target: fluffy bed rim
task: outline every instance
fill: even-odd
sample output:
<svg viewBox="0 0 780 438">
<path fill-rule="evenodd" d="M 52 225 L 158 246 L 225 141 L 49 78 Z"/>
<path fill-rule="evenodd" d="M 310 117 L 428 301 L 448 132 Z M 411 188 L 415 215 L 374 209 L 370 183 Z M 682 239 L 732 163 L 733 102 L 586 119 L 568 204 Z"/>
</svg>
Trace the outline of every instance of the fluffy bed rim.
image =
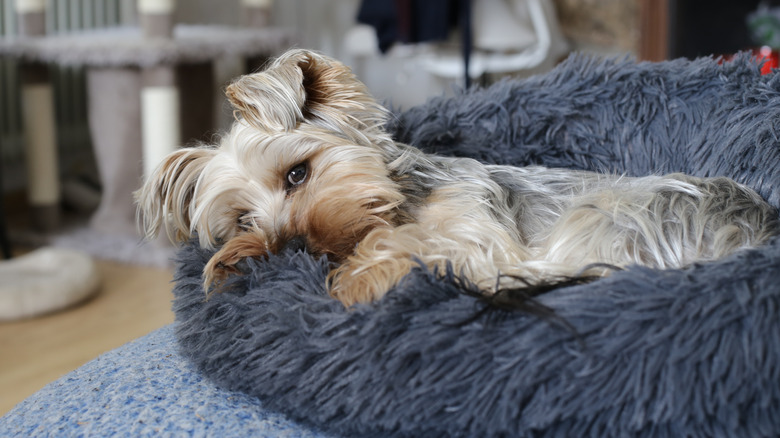
<svg viewBox="0 0 780 438">
<path fill-rule="evenodd" d="M 286 254 L 248 263 L 248 275 L 232 279 L 232 291 L 205 299 L 199 274 L 210 254 L 190 244 L 178 253 L 175 293 L 176 333 L 183 354 L 206 376 L 223 387 L 257 396 L 269 407 L 330 432 L 346 435 L 429 436 L 773 436 L 780 426 L 780 238 L 765 246 L 710 263 L 665 272 L 636 266 L 594 283 L 557 290 L 540 299 L 575 327 L 580 337 L 544 319 L 525 314 L 486 314 L 474 320 L 479 304 L 461 292 L 463 285 L 450 274 L 417 270 L 378 303 L 348 311 L 326 295 L 323 285 L 328 263 L 303 254 Z M 436 99 L 400 114 L 389 126 L 399 140 L 432 151 L 515 165 L 538 164 L 640 175 L 678 171 L 701 176 L 726 175 L 755 189 L 776 208 L 780 201 L 780 76 L 761 76 L 756 62 L 745 55 L 728 64 L 709 59 L 648 63 L 573 56 L 550 73 L 524 80 L 501 82 L 489 88 Z"/>
</svg>

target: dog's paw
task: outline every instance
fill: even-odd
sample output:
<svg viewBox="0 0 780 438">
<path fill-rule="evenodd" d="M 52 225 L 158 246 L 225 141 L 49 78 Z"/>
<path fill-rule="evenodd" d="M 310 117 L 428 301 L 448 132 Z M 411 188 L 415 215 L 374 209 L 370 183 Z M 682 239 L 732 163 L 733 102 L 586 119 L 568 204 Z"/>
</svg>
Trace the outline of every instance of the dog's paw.
<svg viewBox="0 0 780 438">
<path fill-rule="evenodd" d="M 226 242 L 219 251 L 213 255 L 204 268 L 203 274 L 204 288 L 208 294 L 219 290 L 224 283 L 231 275 L 240 274 L 239 263 L 250 257 L 265 257 L 267 254 L 267 241 L 263 233 L 259 232 L 247 232 L 239 235 Z"/>
<path fill-rule="evenodd" d="M 203 287 L 207 294 L 210 295 L 221 290 L 226 280 L 232 275 L 240 273 L 240 271 L 236 266 L 236 264 L 231 264 L 212 258 L 203 269 Z"/>
<path fill-rule="evenodd" d="M 339 301 L 347 307 L 360 303 L 370 303 L 383 297 L 397 282 L 404 275 L 394 275 L 379 266 L 371 267 L 357 266 L 347 263 L 330 272 L 328 282 L 330 295 Z"/>
</svg>

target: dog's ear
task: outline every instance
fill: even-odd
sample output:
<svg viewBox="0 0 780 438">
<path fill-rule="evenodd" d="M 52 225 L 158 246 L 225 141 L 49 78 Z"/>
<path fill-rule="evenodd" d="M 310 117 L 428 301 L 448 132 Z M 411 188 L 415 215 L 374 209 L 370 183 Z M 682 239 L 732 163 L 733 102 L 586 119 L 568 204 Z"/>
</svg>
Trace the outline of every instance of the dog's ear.
<svg viewBox="0 0 780 438">
<path fill-rule="evenodd" d="M 169 154 L 147 179 L 141 188 L 133 193 L 138 207 L 139 223 L 143 228 L 143 233 L 149 238 L 156 237 L 164 228 L 171 241 L 182 241 L 191 237 L 191 208 L 196 184 L 203 169 L 216 153 L 215 149 L 201 148 L 183 148 Z"/>
<path fill-rule="evenodd" d="M 257 128 L 269 131 L 290 131 L 305 121 L 327 129 L 342 131 L 345 126 L 360 130 L 381 128 L 387 119 L 387 112 L 370 94 L 363 83 L 358 80 L 347 66 L 335 60 L 313 52 L 302 50 L 293 50 L 280 57 L 265 70 L 261 72 L 243 76 L 227 87 L 226 94 L 232 105 L 245 120 Z"/>
</svg>

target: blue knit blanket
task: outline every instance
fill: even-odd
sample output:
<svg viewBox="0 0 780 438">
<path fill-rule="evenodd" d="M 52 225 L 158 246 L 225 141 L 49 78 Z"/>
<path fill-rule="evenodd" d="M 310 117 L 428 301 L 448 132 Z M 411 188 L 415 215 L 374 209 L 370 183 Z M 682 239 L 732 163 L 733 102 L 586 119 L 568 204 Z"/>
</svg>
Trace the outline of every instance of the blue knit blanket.
<svg viewBox="0 0 780 438">
<path fill-rule="evenodd" d="M 249 275 L 233 279 L 234 292 L 218 294 L 205 301 L 200 272 L 210 254 L 192 245 L 179 253 L 175 291 L 176 333 L 182 352 L 200 372 L 224 388 L 243 392 L 296 420 L 336 434 L 366 436 L 662 436 L 777 436 L 780 422 L 780 238 L 766 246 L 677 271 L 633 267 L 593 283 L 556 290 L 539 298 L 576 329 L 576 334 L 551 320 L 519 312 L 478 314 L 480 306 L 450 273 L 416 270 L 379 302 L 347 311 L 324 291 L 327 263 L 304 254 L 285 254 L 249 263 Z M 637 64 L 630 60 L 599 60 L 575 55 L 548 74 L 527 79 L 501 82 L 488 88 L 436 99 L 398 115 L 389 127 L 399 140 L 432 152 L 472 157 L 491 163 L 521 165 L 535 164 L 638 175 L 679 172 L 700 176 L 726 175 L 753 188 L 774 206 L 780 206 L 780 75 L 760 76 L 757 64 L 746 56 L 722 65 L 711 59 Z"/>
</svg>

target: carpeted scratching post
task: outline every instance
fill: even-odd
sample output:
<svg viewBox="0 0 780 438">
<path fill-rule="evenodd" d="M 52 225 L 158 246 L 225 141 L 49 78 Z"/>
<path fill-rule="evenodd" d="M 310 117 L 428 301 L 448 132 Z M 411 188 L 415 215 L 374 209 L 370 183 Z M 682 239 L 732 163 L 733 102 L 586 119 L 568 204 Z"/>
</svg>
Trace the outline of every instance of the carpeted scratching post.
<svg viewBox="0 0 780 438">
<path fill-rule="evenodd" d="M 182 143 L 179 133 L 180 121 L 179 90 L 176 83 L 175 66 L 167 63 L 142 67 L 141 73 L 141 118 L 142 122 L 144 175 L 149 175 L 165 156 L 174 151 Z M 169 42 L 173 35 L 173 20 L 174 0 L 138 0 L 138 9 L 145 38 L 158 39 Z M 211 90 L 212 83 L 201 84 L 203 89 Z M 210 129 L 213 125 L 208 125 L 203 128 Z"/>
<path fill-rule="evenodd" d="M 144 32 L 144 36 L 150 38 L 171 38 L 173 34 L 173 19 L 172 14 L 175 7 L 175 0 L 137 0 L 137 6 L 140 22 Z"/>
<path fill-rule="evenodd" d="M 51 231 L 58 227 L 60 192 L 53 92 L 49 79 L 49 68 L 44 62 L 32 61 L 19 64 L 22 81 L 21 99 L 22 104 L 27 172 L 27 192 L 31 210 L 31 221 L 34 227 L 42 231 Z M 16 4 L 19 34 L 24 38 L 37 38 L 46 34 L 45 24 L 46 2 L 42 0 L 17 0 Z"/>
<path fill-rule="evenodd" d="M 163 158 L 173 151 L 181 144 L 180 131 L 180 119 L 179 90 L 176 84 L 175 67 L 170 65 L 157 66 L 144 68 L 141 73 L 142 82 L 141 99 L 141 110 L 142 122 L 144 175 L 150 175 Z M 211 84 L 202 84 L 204 90 L 212 90 Z M 202 127 L 208 130 L 213 130 L 213 124 Z"/>
<path fill-rule="evenodd" d="M 250 27 L 259 27 L 257 28 L 268 26 L 270 22 L 270 14 L 273 3 L 273 0 L 241 0 L 242 10 L 242 16 L 243 24 Z"/>
<path fill-rule="evenodd" d="M 241 0 L 242 22 L 243 26 L 258 28 L 263 28 L 269 25 L 271 11 L 273 4 L 273 0 Z M 245 59 L 245 68 L 247 72 L 253 72 L 261 70 L 265 65 L 268 60 L 268 56 L 253 56 Z"/>
<path fill-rule="evenodd" d="M 90 133 L 95 146 L 94 151 L 102 184 L 101 203 L 90 219 L 90 228 L 102 233 L 128 235 L 134 232 L 133 218 L 135 213 L 131 188 L 136 185 L 141 174 L 142 164 L 142 129 L 140 117 L 140 77 L 135 69 L 123 67 L 88 68 L 87 75 L 89 122 Z"/>
</svg>

